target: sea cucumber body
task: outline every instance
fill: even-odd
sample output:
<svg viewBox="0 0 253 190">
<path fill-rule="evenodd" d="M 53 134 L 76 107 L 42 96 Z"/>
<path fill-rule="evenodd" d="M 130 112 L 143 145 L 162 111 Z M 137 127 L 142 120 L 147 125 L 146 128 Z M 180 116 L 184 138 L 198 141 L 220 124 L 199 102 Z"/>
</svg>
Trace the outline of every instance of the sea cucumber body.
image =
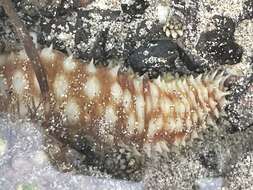
<svg viewBox="0 0 253 190">
<path fill-rule="evenodd" d="M 226 104 L 225 96 L 227 93 L 223 85 L 225 78 L 222 74 L 212 73 L 200 75 L 198 77 L 188 76 L 167 81 L 159 78 L 154 80 L 150 80 L 144 77 L 139 77 L 133 74 L 119 72 L 119 67 L 95 67 L 93 63 L 86 64 L 65 55 L 50 48 L 46 48 L 40 51 L 41 61 L 46 70 L 50 92 L 51 96 L 55 103 L 55 110 L 62 113 L 64 126 L 71 130 L 75 134 L 86 134 L 94 138 L 96 142 L 113 145 L 123 144 L 136 146 L 137 149 L 143 149 L 148 150 L 153 147 L 160 152 L 168 149 L 167 144 L 184 144 L 186 139 L 195 137 L 198 130 L 206 125 L 206 123 L 214 123 L 219 116 Z M 41 96 L 37 80 L 33 71 L 30 63 L 23 50 L 21 52 L 1 55 L 0 60 L 0 97 L 1 111 L 17 114 L 22 117 L 29 117 L 31 111 L 35 109 L 37 112 L 44 110 L 40 103 Z"/>
</svg>

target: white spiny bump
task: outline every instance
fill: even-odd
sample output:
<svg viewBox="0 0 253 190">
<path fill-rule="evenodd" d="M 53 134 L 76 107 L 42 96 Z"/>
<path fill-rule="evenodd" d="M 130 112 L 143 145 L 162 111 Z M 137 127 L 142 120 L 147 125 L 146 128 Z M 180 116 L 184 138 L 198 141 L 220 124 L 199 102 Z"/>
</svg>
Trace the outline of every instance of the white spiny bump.
<svg viewBox="0 0 253 190">
<path fill-rule="evenodd" d="M 154 145 L 154 150 L 159 153 L 162 153 L 162 149 L 159 142 Z"/>
<path fill-rule="evenodd" d="M 84 87 L 84 91 L 87 96 L 91 98 L 95 98 L 94 97 L 99 95 L 100 91 L 100 81 L 94 76 L 90 78 L 89 78 L 87 82 L 85 83 Z"/>
<path fill-rule="evenodd" d="M 135 115 L 133 112 L 131 113 L 130 114 L 128 117 L 127 122 L 127 130 L 131 133 L 133 133 L 135 128 Z"/>
<path fill-rule="evenodd" d="M 163 125 L 163 121 L 161 117 L 157 118 L 153 118 L 149 121 L 148 130 L 148 137 L 152 138 L 155 134 L 157 132 L 161 129 Z"/>
<path fill-rule="evenodd" d="M 62 98 L 66 96 L 67 95 L 68 87 L 68 82 L 64 75 L 58 75 L 55 80 L 53 85 L 55 94 L 57 98 Z"/>
<path fill-rule="evenodd" d="M 18 59 L 26 61 L 27 59 L 28 61 L 28 57 L 25 50 L 24 49 L 18 52 Z"/>
<path fill-rule="evenodd" d="M 117 102 L 119 102 L 122 98 L 123 92 L 121 86 L 116 82 L 112 85 L 111 90 L 111 92 L 113 100 Z"/>
<path fill-rule="evenodd" d="M 53 51 L 53 46 L 51 43 L 50 47 L 42 49 L 41 53 L 40 54 L 41 58 L 42 58 L 48 61 L 52 61 L 54 59 L 55 55 Z"/>
<path fill-rule="evenodd" d="M 173 118 L 172 117 L 169 121 L 168 128 L 170 131 L 175 131 L 176 127 L 177 127 L 175 123 L 175 119 Z"/>
<path fill-rule="evenodd" d="M 136 110 L 138 118 L 138 131 L 142 131 L 144 129 L 145 113 L 145 104 L 144 99 L 142 95 L 138 95 L 136 98 Z"/>
<path fill-rule="evenodd" d="M 93 58 L 87 66 L 87 71 L 90 73 L 95 74 L 97 69 L 96 68 L 94 64 L 94 60 Z"/>
<path fill-rule="evenodd" d="M 118 70 L 119 72 L 120 65 L 118 65 L 113 67 L 112 67 L 110 71 L 110 72 L 114 78 L 115 77 L 118 75 Z"/>
<path fill-rule="evenodd" d="M 198 121 L 198 113 L 197 115 L 196 111 L 192 111 L 191 114 L 192 112 L 191 118 L 192 116 L 192 120 L 194 124 L 195 125 Z"/>
<path fill-rule="evenodd" d="M 157 104 L 158 106 L 158 101 L 160 96 L 158 88 L 155 84 L 151 83 L 149 83 L 150 85 L 150 89 L 152 104 L 153 108 L 156 108 Z"/>
<path fill-rule="evenodd" d="M 160 145 L 163 151 L 164 150 L 166 152 L 170 152 L 170 151 L 167 145 L 166 141 L 160 141 Z"/>
<path fill-rule="evenodd" d="M 134 80 L 133 82 L 136 93 L 137 94 L 143 93 L 142 92 L 143 89 L 142 86 L 143 81 L 136 79 L 138 80 Z"/>
<path fill-rule="evenodd" d="M 131 92 L 130 94 L 129 90 L 126 89 L 124 92 L 123 99 L 123 105 L 126 111 L 128 111 L 130 108 L 131 103 L 132 99 Z"/>
<path fill-rule="evenodd" d="M 64 70 L 68 72 L 72 72 L 71 71 L 75 70 L 76 66 L 76 64 L 74 60 L 73 59 L 73 55 L 71 55 L 65 59 L 63 63 L 64 67 Z"/>
<path fill-rule="evenodd" d="M 177 119 L 176 117 L 175 123 L 175 127 L 174 131 L 181 132 L 183 130 L 183 126 L 182 119 L 178 117 Z"/>
<path fill-rule="evenodd" d="M 116 124 L 115 123 L 118 119 L 117 115 L 113 106 L 107 106 L 105 110 L 104 117 L 106 122 L 108 122 L 112 124 Z"/>
<path fill-rule="evenodd" d="M 80 111 L 79 107 L 77 103 L 74 99 L 70 99 L 67 103 L 64 109 L 64 112 L 68 120 L 71 124 L 74 124 L 78 122 L 79 121 Z"/>
<path fill-rule="evenodd" d="M 151 157 L 151 144 L 150 143 L 146 143 L 143 148 L 144 152 L 146 153 L 148 157 Z"/>
<path fill-rule="evenodd" d="M 22 72 L 18 70 L 18 71 L 15 72 L 12 78 L 12 84 L 14 89 L 17 94 L 21 95 L 27 86 L 28 85 L 27 80 L 26 80 L 24 75 L 23 72 Z"/>
</svg>

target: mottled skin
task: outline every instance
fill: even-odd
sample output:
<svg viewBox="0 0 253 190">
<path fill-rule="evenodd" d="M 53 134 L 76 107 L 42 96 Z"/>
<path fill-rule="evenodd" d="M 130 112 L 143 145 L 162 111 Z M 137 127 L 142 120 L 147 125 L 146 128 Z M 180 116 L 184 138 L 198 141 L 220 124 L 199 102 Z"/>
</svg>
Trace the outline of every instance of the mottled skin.
<svg viewBox="0 0 253 190">
<path fill-rule="evenodd" d="M 189 76 L 166 81 L 159 78 L 155 80 L 150 80 L 143 77 L 139 77 L 129 72 L 123 73 L 119 72 L 119 67 L 95 67 L 93 63 L 87 64 L 74 59 L 50 48 L 45 48 L 40 53 L 41 61 L 46 71 L 51 96 L 54 103 L 54 111 L 62 113 L 63 117 L 63 124 L 67 130 L 71 131 L 72 135 L 78 135 L 83 134 L 93 138 L 93 141 L 100 145 L 119 146 L 124 145 L 131 146 L 140 151 L 144 149 L 148 154 L 154 148 L 157 152 L 168 151 L 168 144 L 184 144 L 186 139 L 190 137 L 196 137 L 197 131 L 207 123 L 212 124 L 219 116 L 226 104 L 225 95 L 228 94 L 222 83 L 227 79 L 221 74 L 214 73 L 201 75 L 196 78 Z M 0 56 L 0 94 L 0 111 L 12 113 L 16 114 L 22 117 L 31 117 L 36 111 L 37 115 L 44 109 L 40 103 L 41 96 L 38 84 L 30 63 L 24 51 L 8 54 Z"/>
</svg>

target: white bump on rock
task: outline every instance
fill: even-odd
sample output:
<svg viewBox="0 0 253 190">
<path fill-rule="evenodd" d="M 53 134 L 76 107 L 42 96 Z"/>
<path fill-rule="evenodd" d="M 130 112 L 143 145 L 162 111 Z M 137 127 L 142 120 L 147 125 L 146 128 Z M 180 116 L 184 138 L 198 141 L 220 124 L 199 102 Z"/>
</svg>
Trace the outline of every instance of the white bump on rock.
<svg viewBox="0 0 253 190">
<path fill-rule="evenodd" d="M 84 91 L 86 95 L 90 98 L 94 98 L 94 97 L 99 95 L 100 91 L 100 83 L 98 79 L 94 76 L 94 77 L 87 79 L 89 80 L 85 83 L 84 87 Z"/>
<path fill-rule="evenodd" d="M 76 64 L 74 60 L 73 61 L 73 56 L 72 55 L 70 56 L 64 60 L 63 64 L 64 66 L 64 70 L 68 72 L 70 72 L 74 70 L 75 70 L 76 66 Z"/>
<path fill-rule="evenodd" d="M 62 98 L 66 96 L 67 95 L 68 87 L 68 82 L 64 75 L 58 75 L 55 80 L 54 83 L 54 91 L 55 93 L 57 98 Z"/>
<path fill-rule="evenodd" d="M 80 110 L 78 105 L 76 101 L 73 99 L 72 99 L 68 101 L 64 109 L 64 112 L 68 120 L 71 124 L 73 124 L 77 122 L 78 122 L 80 114 Z"/>
<path fill-rule="evenodd" d="M 23 72 L 19 71 L 16 71 L 13 76 L 12 79 L 12 85 L 14 90 L 17 94 L 21 95 L 27 86 L 28 85 L 27 80 L 26 80 L 24 75 Z"/>
</svg>

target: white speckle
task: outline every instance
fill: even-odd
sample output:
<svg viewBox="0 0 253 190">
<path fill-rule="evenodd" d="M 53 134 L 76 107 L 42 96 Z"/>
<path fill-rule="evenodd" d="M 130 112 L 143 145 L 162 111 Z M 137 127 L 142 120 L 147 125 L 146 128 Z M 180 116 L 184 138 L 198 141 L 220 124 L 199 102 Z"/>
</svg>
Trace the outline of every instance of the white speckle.
<svg viewBox="0 0 253 190">
<path fill-rule="evenodd" d="M 53 58 L 54 60 L 55 55 L 53 51 L 53 48 L 52 43 L 49 48 L 46 48 L 42 49 L 41 53 L 40 54 L 41 58 L 46 59 L 44 60 L 51 61 Z"/>
<path fill-rule="evenodd" d="M 12 84 L 14 89 L 16 93 L 20 95 L 21 94 L 22 94 L 25 88 L 26 86 L 27 88 L 27 80 L 25 78 L 24 74 L 20 71 L 16 71 L 13 76 L 12 80 Z"/>
<path fill-rule="evenodd" d="M 80 113 L 79 107 L 75 100 L 74 99 L 70 99 L 72 100 L 68 101 L 67 105 L 65 107 L 64 112 L 68 120 L 71 124 L 76 124 L 74 123 L 78 122 Z"/>
<path fill-rule="evenodd" d="M 113 97 L 114 101 L 119 102 L 122 98 L 123 92 L 120 85 L 116 82 L 112 85 L 111 89 L 112 99 Z"/>
<path fill-rule="evenodd" d="M 68 89 L 68 82 L 64 75 L 58 75 L 55 80 L 54 85 L 54 91 L 56 95 L 57 98 L 64 98 L 62 97 L 66 96 Z"/>
<path fill-rule="evenodd" d="M 113 123 L 114 124 L 117 120 L 118 118 L 113 107 L 112 106 L 108 106 L 108 108 L 107 106 L 105 112 L 104 117 L 106 121 L 106 122 Z"/>
<path fill-rule="evenodd" d="M 85 94 L 91 98 L 95 98 L 94 97 L 99 95 L 100 91 L 100 83 L 98 79 L 95 76 L 91 78 L 85 83 L 84 88 L 84 90 Z"/>
<path fill-rule="evenodd" d="M 64 63 L 64 70 L 68 72 L 72 71 L 76 68 L 76 64 L 74 60 L 73 61 L 73 56 L 72 55 L 70 56 L 64 60 L 63 65 Z"/>
<path fill-rule="evenodd" d="M 148 132 L 148 137 L 153 137 L 155 133 L 159 131 L 162 127 L 163 126 L 163 122 L 162 118 L 153 118 L 149 121 Z"/>
</svg>

